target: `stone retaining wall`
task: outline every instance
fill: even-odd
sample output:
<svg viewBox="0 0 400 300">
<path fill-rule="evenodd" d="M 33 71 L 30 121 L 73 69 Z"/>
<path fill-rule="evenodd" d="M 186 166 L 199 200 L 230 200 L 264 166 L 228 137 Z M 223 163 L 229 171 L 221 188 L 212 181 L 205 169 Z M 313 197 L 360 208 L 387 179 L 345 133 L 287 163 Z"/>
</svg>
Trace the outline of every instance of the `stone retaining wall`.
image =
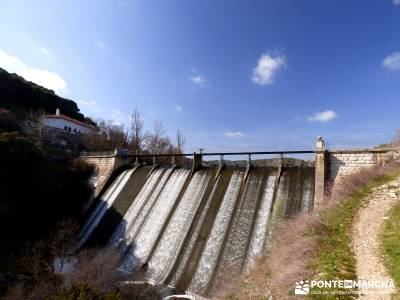
<svg viewBox="0 0 400 300">
<path fill-rule="evenodd" d="M 367 149 L 365 150 L 335 150 L 329 151 L 327 155 L 328 161 L 329 180 L 331 183 L 335 183 L 339 181 L 344 176 L 355 174 L 363 169 L 367 169 L 373 167 L 377 165 L 385 159 L 388 150 L 383 149 L 371 150 Z"/>
<path fill-rule="evenodd" d="M 115 168 L 115 163 L 116 159 L 115 156 L 110 156 L 96 157 L 86 156 L 80 158 L 87 163 L 95 166 L 95 170 L 92 176 L 91 181 L 94 187 L 94 197 L 97 197 L 111 175 Z"/>
<path fill-rule="evenodd" d="M 324 207 L 324 203 L 327 198 L 326 196 L 332 188 L 339 185 L 342 179 L 346 176 L 358 173 L 363 169 L 368 169 L 383 163 L 388 160 L 392 159 L 397 155 L 400 159 L 400 153 L 396 152 L 393 148 L 354 149 L 352 150 L 326 150 L 324 142 L 322 138 L 318 138 L 316 145 L 315 170 L 315 182 L 314 205 L 314 211 Z"/>
</svg>

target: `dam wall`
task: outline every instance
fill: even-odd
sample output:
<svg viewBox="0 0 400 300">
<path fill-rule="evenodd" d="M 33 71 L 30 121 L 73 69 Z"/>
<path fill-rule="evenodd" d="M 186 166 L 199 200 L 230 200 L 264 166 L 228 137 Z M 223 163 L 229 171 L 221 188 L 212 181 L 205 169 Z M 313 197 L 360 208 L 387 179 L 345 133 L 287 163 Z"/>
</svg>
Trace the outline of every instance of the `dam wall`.
<svg viewBox="0 0 400 300">
<path fill-rule="evenodd" d="M 378 165 L 386 159 L 394 149 L 390 148 L 350 149 L 340 150 L 336 149 L 326 149 L 325 144 L 322 138 L 318 138 L 315 146 L 315 150 L 307 151 L 292 151 L 292 153 L 315 153 L 315 159 L 314 163 L 315 169 L 315 181 L 314 185 L 315 189 L 314 196 L 315 197 L 314 206 L 319 207 L 326 200 L 327 192 L 333 188 L 339 185 L 342 179 L 349 175 L 355 174 L 363 169 L 367 169 Z M 119 169 L 124 167 L 126 168 L 131 167 L 138 162 L 135 155 L 119 155 L 116 150 L 115 153 L 82 155 L 81 159 L 95 166 L 95 172 L 92 179 L 95 190 L 93 196 L 98 197 L 110 181 L 114 179 Z M 191 173 L 193 174 L 198 170 L 202 168 L 203 159 L 203 155 L 210 155 L 208 154 L 186 154 L 193 156 Z M 279 165 L 280 169 L 285 166 Z M 220 155 L 216 152 L 215 155 Z M 151 157 L 151 155 L 146 156 Z"/>
<path fill-rule="evenodd" d="M 121 171 L 104 190 L 89 211 L 88 216 L 77 237 L 77 249 L 88 246 L 104 246 L 118 250 L 123 254 L 120 269 L 126 272 L 141 271 L 147 279 L 176 287 L 179 291 L 188 291 L 208 297 L 234 272 L 238 274 L 252 266 L 254 259 L 263 254 L 270 243 L 273 226 L 279 218 L 300 212 L 309 213 L 313 207 L 314 181 L 314 168 L 309 166 L 293 166 L 283 169 L 272 166 L 227 166 L 199 167 L 194 173 L 192 168 L 173 167 L 154 167 L 150 165 L 139 165 Z"/>
</svg>

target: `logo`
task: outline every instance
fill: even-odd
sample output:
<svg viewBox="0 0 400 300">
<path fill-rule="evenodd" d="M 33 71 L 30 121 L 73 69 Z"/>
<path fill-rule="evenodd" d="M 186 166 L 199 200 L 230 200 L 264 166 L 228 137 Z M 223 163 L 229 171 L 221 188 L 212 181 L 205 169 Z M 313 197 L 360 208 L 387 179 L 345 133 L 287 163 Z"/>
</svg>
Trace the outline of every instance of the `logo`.
<svg viewBox="0 0 400 300">
<path fill-rule="evenodd" d="M 302 280 L 295 283 L 294 295 L 307 295 L 311 294 L 316 295 L 355 295 L 360 294 L 360 288 L 364 294 L 388 294 L 396 288 L 393 280 L 310 280 Z"/>
<path fill-rule="evenodd" d="M 295 295 L 308 295 L 310 290 L 309 280 L 302 280 L 300 281 L 295 283 Z"/>
</svg>

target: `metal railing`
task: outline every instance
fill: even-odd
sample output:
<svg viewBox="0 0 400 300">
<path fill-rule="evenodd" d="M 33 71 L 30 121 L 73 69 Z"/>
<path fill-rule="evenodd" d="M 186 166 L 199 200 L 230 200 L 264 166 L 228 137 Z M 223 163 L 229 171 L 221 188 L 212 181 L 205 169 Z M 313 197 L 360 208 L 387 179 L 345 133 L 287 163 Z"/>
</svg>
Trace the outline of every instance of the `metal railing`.
<svg viewBox="0 0 400 300">
<path fill-rule="evenodd" d="M 303 150 L 299 151 L 268 151 L 246 152 L 223 152 L 195 153 L 197 152 L 191 153 L 178 153 L 180 154 L 174 153 L 152 154 L 133 154 L 129 153 L 124 156 L 131 157 L 170 157 L 174 156 L 175 157 L 184 157 L 197 155 L 206 156 L 220 156 L 247 155 L 245 156 L 252 155 L 273 155 L 296 154 L 311 154 L 316 152 L 313 150 Z"/>
</svg>

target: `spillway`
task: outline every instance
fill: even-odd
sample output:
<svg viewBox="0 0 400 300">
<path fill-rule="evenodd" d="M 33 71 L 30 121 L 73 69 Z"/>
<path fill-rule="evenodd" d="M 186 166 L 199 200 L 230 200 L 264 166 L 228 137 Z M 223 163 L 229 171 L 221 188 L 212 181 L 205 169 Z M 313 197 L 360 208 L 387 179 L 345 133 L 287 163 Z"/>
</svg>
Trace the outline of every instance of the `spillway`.
<svg viewBox="0 0 400 300">
<path fill-rule="evenodd" d="M 100 196 L 87 218 L 77 239 L 78 246 L 100 245 L 118 249 L 123 256 L 120 268 L 131 273 L 138 269 L 144 272 L 146 278 L 173 286 L 182 291 L 188 291 L 205 296 L 209 295 L 234 272 L 241 272 L 250 268 L 255 258 L 263 254 L 270 241 L 272 224 L 277 217 L 312 211 L 314 192 L 314 169 L 310 167 L 296 167 L 284 168 L 282 172 L 274 167 L 254 167 L 249 170 L 243 167 L 227 167 L 221 170 L 211 167 L 200 169 L 192 175 L 191 170 L 183 168 L 152 168 L 144 166 L 122 171 Z"/>
</svg>

